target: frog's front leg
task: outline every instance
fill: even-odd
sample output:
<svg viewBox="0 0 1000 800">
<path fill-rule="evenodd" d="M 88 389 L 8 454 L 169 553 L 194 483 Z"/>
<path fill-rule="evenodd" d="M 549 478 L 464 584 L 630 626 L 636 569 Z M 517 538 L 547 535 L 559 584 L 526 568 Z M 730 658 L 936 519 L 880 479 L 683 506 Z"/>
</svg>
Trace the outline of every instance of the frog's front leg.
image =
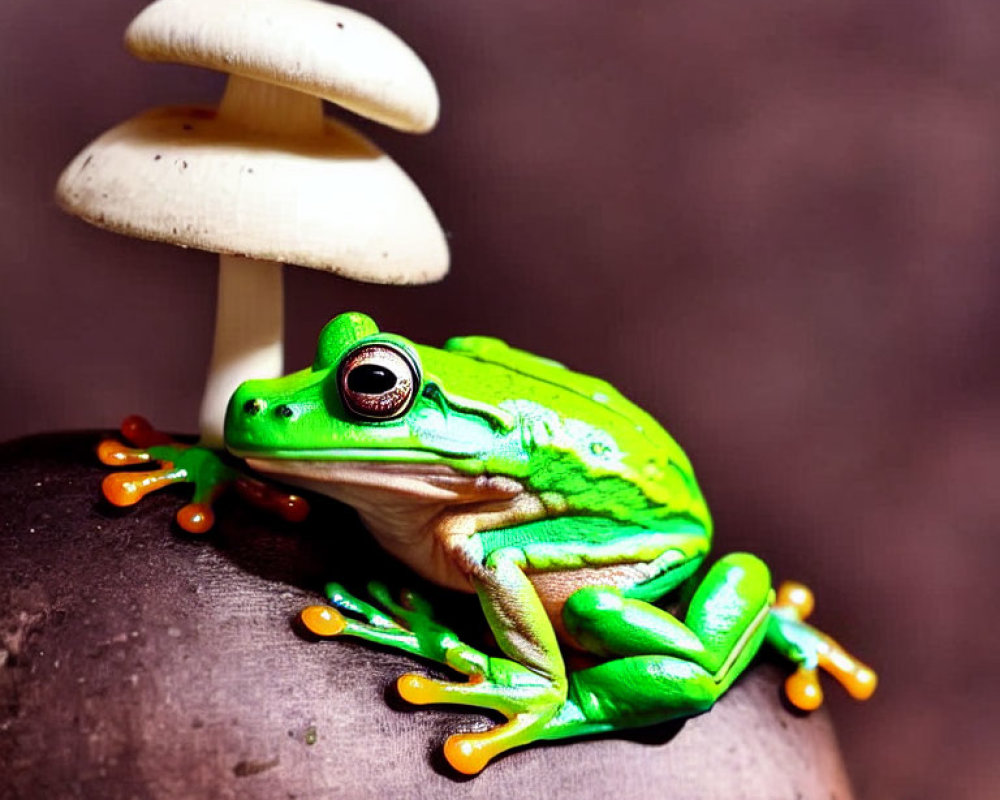
<svg viewBox="0 0 1000 800">
<path fill-rule="evenodd" d="M 326 590 L 330 605 L 309 606 L 300 613 L 300 620 L 311 633 L 323 637 L 349 636 L 433 660 L 469 677 L 468 683 L 444 684 L 416 675 L 404 675 L 398 682 L 401 693 L 416 703 L 444 702 L 435 696 L 442 686 L 450 694 L 451 702 L 466 702 L 512 716 L 520 712 L 519 697 L 542 682 L 539 676 L 514 661 L 493 657 L 462 641 L 456 633 L 436 621 L 430 605 L 418 595 L 410 591 L 403 591 L 400 604 L 395 601 L 385 584 L 373 582 L 368 585 L 368 592 L 378 605 L 373 605 L 351 594 L 339 583 L 327 583 Z"/>
<path fill-rule="evenodd" d="M 281 516 L 289 521 L 301 521 L 308 514 L 308 505 L 304 499 L 271 486 L 251 477 L 228 463 L 224 454 L 205 446 L 184 444 L 155 429 L 141 416 L 129 416 L 121 424 L 121 435 L 130 445 L 111 439 L 103 440 L 98 447 L 98 458 L 108 466 L 140 466 L 159 465 L 158 469 L 135 472 L 120 472 L 107 475 L 102 483 L 102 492 L 107 500 L 117 506 L 132 506 L 150 493 L 177 483 L 191 483 L 194 487 L 192 500 L 177 512 L 176 519 L 181 528 L 191 533 L 206 533 L 214 524 L 213 505 L 219 496 L 230 487 L 234 488 L 244 500 Z"/>
<path fill-rule="evenodd" d="M 380 582 L 368 583 L 368 592 L 379 605 L 375 606 L 351 594 L 340 583 L 330 582 L 325 586 L 330 605 L 309 606 L 300 613 L 300 620 L 311 633 L 323 637 L 349 636 L 432 660 L 470 676 L 486 674 L 490 656 L 463 642 L 455 632 L 437 622 L 429 603 L 416 593 L 404 589 L 400 604 L 394 600 L 387 586 Z"/>
<path fill-rule="evenodd" d="M 555 631 L 535 588 L 525 573 L 524 551 L 514 548 L 497 550 L 484 558 L 480 556 L 481 544 L 474 535 L 465 541 L 451 543 L 454 557 L 466 565 L 488 621 L 500 648 L 510 659 L 490 659 L 482 665 L 482 671 L 473 671 L 468 682 L 454 683 L 434 680 L 417 675 L 405 675 L 397 682 L 401 697 L 415 704 L 444 703 L 476 706 L 494 710 L 507 717 L 508 722 L 482 733 L 452 735 L 445 744 L 444 751 L 448 762 L 459 771 L 468 774 L 479 773 L 492 758 L 508 750 L 542 738 L 546 727 L 564 706 L 568 688 L 566 670 Z"/>
</svg>

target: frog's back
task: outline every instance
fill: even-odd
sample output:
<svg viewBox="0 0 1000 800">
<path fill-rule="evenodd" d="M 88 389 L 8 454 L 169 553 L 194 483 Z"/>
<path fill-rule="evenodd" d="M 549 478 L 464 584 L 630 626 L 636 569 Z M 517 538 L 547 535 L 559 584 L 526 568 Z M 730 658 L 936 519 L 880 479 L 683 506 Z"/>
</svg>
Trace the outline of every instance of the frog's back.
<svg viewBox="0 0 1000 800">
<path fill-rule="evenodd" d="M 653 435 L 663 429 L 653 417 L 629 400 L 611 384 L 600 378 L 571 370 L 561 363 L 511 346 L 501 339 L 485 336 L 467 336 L 449 338 L 444 347 L 445 351 L 463 355 L 480 362 L 497 365 L 552 386 L 559 387 L 587 401 L 603 406 L 618 416 Z"/>
<path fill-rule="evenodd" d="M 686 453 L 657 421 L 604 380 L 570 370 L 558 362 L 511 347 L 497 338 L 473 336 L 452 339 L 430 359 L 448 367 L 449 378 L 459 374 L 459 382 L 451 381 L 451 391 L 464 392 L 518 414 L 523 436 L 533 448 L 531 486 L 538 491 L 554 490 L 587 513 L 634 521 L 680 516 L 697 519 L 702 526 L 710 529 L 709 515 Z M 453 359 L 465 363 L 464 370 Z"/>
</svg>

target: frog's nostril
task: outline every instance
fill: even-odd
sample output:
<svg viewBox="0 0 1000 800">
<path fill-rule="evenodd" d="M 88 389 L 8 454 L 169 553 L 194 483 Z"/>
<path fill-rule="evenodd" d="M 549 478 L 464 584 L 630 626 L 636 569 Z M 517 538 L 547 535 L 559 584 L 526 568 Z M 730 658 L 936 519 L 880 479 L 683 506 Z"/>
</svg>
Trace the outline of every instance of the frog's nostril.
<svg viewBox="0 0 1000 800">
<path fill-rule="evenodd" d="M 289 406 L 284 404 L 279 406 L 275 410 L 276 414 L 284 418 L 291 418 L 294 412 Z"/>
<path fill-rule="evenodd" d="M 254 398 L 245 402 L 243 406 L 243 410 L 246 415 L 251 416 L 256 415 L 265 409 L 266 405 L 264 401 L 258 398 Z"/>
</svg>

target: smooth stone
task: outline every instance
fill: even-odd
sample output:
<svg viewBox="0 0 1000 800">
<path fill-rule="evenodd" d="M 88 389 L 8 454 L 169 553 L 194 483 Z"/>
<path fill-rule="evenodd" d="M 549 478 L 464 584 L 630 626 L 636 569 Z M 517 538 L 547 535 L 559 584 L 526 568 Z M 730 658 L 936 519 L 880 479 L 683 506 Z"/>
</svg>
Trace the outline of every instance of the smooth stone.
<svg viewBox="0 0 1000 800">
<path fill-rule="evenodd" d="M 98 485 L 106 471 L 92 454 L 100 433 L 40 435 L 0 445 L 2 520 L 0 539 L 0 798 L 191 798 L 522 798 L 785 798 L 846 800 L 851 794 L 828 715 L 793 713 L 779 698 L 785 668 L 766 660 L 751 669 L 708 714 L 644 730 L 518 750 L 496 761 L 477 778 L 459 778 L 441 759 L 441 744 L 451 732 L 484 728 L 487 718 L 446 708 L 410 708 L 395 695 L 394 680 L 407 670 L 443 674 L 402 654 L 351 641 L 317 641 L 297 630 L 297 611 L 318 600 L 324 580 L 334 578 L 355 589 L 371 576 L 425 591 L 446 620 L 471 637 L 484 628 L 474 600 L 426 587 L 379 552 L 350 509 L 318 501 L 308 522 L 298 526 L 275 522 L 237 504 L 222 510 L 216 532 L 200 539 L 179 533 L 171 518 L 187 496 L 181 487 L 149 497 L 134 509 L 117 510 L 99 498 Z"/>
</svg>

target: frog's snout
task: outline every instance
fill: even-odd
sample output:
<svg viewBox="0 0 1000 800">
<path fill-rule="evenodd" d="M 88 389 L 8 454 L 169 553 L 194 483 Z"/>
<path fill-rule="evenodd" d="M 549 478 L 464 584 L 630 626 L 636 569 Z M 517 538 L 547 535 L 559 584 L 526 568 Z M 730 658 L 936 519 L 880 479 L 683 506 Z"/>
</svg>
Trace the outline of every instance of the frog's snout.
<svg viewBox="0 0 1000 800">
<path fill-rule="evenodd" d="M 251 450 L 266 445 L 274 437 L 276 424 L 290 421 L 297 415 L 292 406 L 267 396 L 252 381 L 241 385 L 231 397 L 226 414 L 225 431 L 226 444 L 233 450 Z"/>
<path fill-rule="evenodd" d="M 239 407 L 239 412 L 244 417 L 248 418 L 262 416 L 270 409 L 271 413 L 277 417 L 287 419 L 293 417 L 295 413 L 291 406 L 287 404 L 274 404 L 273 407 L 264 399 L 260 397 L 252 397 L 240 403 L 236 403 Z"/>
</svg>

